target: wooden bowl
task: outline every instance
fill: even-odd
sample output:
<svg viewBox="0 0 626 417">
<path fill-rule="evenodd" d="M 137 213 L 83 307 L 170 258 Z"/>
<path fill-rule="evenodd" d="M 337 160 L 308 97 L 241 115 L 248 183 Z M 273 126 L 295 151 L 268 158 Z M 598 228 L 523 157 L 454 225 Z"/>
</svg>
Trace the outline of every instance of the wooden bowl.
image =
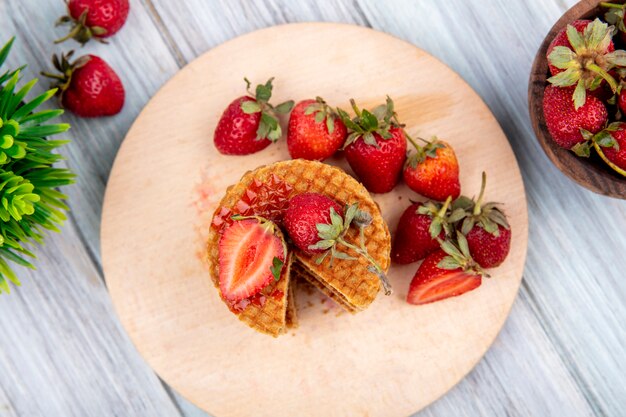
<svg viewBox="0 0 626 417">
<path fill-rule="evenodd" d="M 545 87 L 547 83 L 548 73 L 548 67 L 546 52 L 550 42 L 560 30 L 573 21 L 579 19 L 592 19 L 603 15 L 604 11 L 599 5 L 599 0 L 582 0 L 566 12 L 549 31 L 537 53 L 531 70 L 528 91 L 529 112 L 534 131 L 539 142 L 549 159 L 566 175 L 579 184 L 597 193 L 616 198 L 626 199 L 626 179 L 610 169 L 595 153 L 588 159 L 578 157 L 571 151 L 561 148 L 554 142 L 549 133 L 544 118 L 542 105 Z"/>
</svg>

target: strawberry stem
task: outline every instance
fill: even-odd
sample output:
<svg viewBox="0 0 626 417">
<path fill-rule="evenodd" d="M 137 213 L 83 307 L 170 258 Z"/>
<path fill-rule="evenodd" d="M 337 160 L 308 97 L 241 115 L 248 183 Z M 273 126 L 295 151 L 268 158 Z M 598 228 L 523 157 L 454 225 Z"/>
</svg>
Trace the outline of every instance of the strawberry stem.
<svg viewBox="0 0 626 417">
<path fill-rule="evenodd" d="M 610 86 L 613 93 L 615 93 L 617 88 L 617 84 L 614 78 L 606 71 L 597 65 L 592 63 L 593 64 L 588 64 L 587 63 L 586 68 L 594 72 L 603 78 Z"/>
<path fill-rule="evenodd" d="M 372 256 L 365 249 L 352 244 L 344 240 L 342 236 L 337 238 L 337 243 L 341 244 L 353 250 L 358 254 L 364 257 L 372 266 L 375 270 L 376 274 L 380 279 L 386 296 L 392 293 L 390 284 L 384 272 L 380 266 Z"/>
<path fill-rule="evenodd" d="M 612 3 L 606 2 L 601 2 L 600 5 L 602 7 L 609 8 L 624 9 L 625 5 L 621 4 Z"/>
<path fill-rule="evenodd" d="M 482 201 L 484 196 L 484 192 L 486 187 L 486 172 L 482 171 L 482 180 L 480 193 L 473 210 L 473 215 L 477 216 L 481 214 L 481 209 Z"/>
<path fill-rule="evenodd" d="M 444 217 L 451 202 L 452 198 L 451 196 L 448 196 L 440 210 L 438 211 L 436 216 L 442 218 Z"/>
<path fill-rule="evenodd" d="M 354 99 L 351 98 L 350 101 L 351 106 L 354 111 L 356 116 L 360 118 L 361 116 L 361 112 L 356 103 Z"/>
</svg>

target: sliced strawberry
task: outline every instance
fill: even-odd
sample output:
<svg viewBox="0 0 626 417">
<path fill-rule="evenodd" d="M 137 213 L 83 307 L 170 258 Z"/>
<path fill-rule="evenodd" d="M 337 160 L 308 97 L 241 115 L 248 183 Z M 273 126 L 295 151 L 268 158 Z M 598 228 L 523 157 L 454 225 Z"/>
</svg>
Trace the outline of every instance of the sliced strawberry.
<svg viewBox="0 0 626 417">
<path fill-rule="evenodd" d="M 461 295 L 480 286 L 484 273 L 480 266 L 471 258 L 467 240 L 462 233 L 457 232 L 456 241 L 449 239 L 441 243 L 441 249 L 427 256 L 419 267 L 411 282 L 406 302 L 417 305 L 429 303 L 452 297 Z"/>
<path fill-rule="evenodd" d="M 224 230 L 219 242 L 219 279 L 221 295 L 228 301 L 235 302 L 257 294 L 274 279 L 278 279 L 286 256 L 283 240 L 274 233 L 275 227 L 272 222 L 255 219 L 246 219 L 236 221 Z"/>
</svg>

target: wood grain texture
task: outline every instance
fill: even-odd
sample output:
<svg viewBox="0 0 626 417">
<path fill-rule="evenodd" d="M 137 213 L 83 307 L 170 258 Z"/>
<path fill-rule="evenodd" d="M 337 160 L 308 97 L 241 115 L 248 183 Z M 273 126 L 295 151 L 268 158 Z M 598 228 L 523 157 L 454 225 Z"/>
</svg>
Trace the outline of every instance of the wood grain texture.
<svg viewBox="0 0 626 417">
<path fill-rule="evenodd" d="M 528 94 L 530 116 L 532 125 L 538 140 L 545 153 L 560 170 L 573 180 L 592 191 L 605 195 L 622 199 L 626 199 L 626 178 L 613 171 L 594 151 L 589 159 L 579 158 L 572 152 L 558 146 L 551 137 L 548 131 L 543 114 L 543 98 L 548 76 L 548 63 L 546 55 L 549 44 L 559 31 L 563 30 L 568 24 L 577 19 L 593 19 L 604 14 L 606 10 L 600 7 L 598 0 L 583 0 L 567 11 L 555 24 L 546 36 L 538 51 L 531 69 Z"/>
<path fill-rule="evenodd" d="M 626 314 L 624 238 L 614 231 L 626 229 L 626 203 L 596 195 L 575 185 L 549 162 L 536 140 L 528 117 L 527 88 L 531 63 L 546 33 L 575 0 L 477 1 L 344 0 L 294 1 L 132 0 L 129 24 L 106 45 L 94 44 L 78 50 L 96 53 L 109 61 L 121 75 L 129 95 L 123 113 L 110 119 L 80 120 L 68 114 L 63 117 L 74 125 L 65 137 L 72 139 L 68 164 L 80 173 L 79 184 L 70 189 L 74 231 L 55 238 L 64 257 L 73 258 L 85 247 L 96 271 L 99 263 L 99 216 L 105 182 L 116 151 L 130 124 L 151 95 L 187 61 L 232 37 L 275 24 L 304 21 L 334 21 L 370 26 L 406 40 L 435 55 L 459 73 L 486 101 L 507 135 L 520 164 L 529 199 L 530 237 L 527 265 L 520 294 L 501 335 L 474 371 L 444 397 L 421 412 L 420 416 L 566 415 L 571 416 L 622 416 L 626 405 L 626 331 L 622 322 Z M 64 291 L 89 276 L 84 269 L 65 263 L 61 272 L 55 265 L 60 255 L 48 244 L 49 255 L 40 258 L 38 272 L 25 276 L 20 292 L 0 299 L 0 316 L 22 330 L 0 339 L 0 361 L 10 364 L 52 355 L 57 366 L 53 371 L 37 367 L 15 366 L 17 371 L 0 373 L 0 416 L 31 416 L 33 401 L 54 416 L 112 416 L 146 416 L 146 407 L 137 402 L 99 402 L 101 408 L 84 413 L 78 405 L 59 412 L 55 404 L 63 399 L 56 384 L 67 384 L 63 368 L 71 367 L 74 380 L 68 388 L 84 385 L 77 403 L 87 402 L 101 395 L 135 396 L 159 404 L 164 397 L 163 390 L 151 384 L 134 382 L 128 373 L 149 374 L 150 369 L 122 336 L 97 343 L 90 342 L 99 327 L 118 326 L 111 310 L 90 310 L 89 321 L 72 321 L 65 325 L 78 328 L 75 339 L 80 348 L 66 349 L 69 342 L 59 335 L 58 316 L 41 313 L 62 302 L 68 310 L 87 307 L 102 294 L 102 283 L 78 297 L 67 297 Z M 62 33 L 51 25 L 65 7 L 60 0 L 2 0 L 2 38 L 18 34 L 10 63 L 29 63 L 28 75 L 35 75 L 46 66 L 50 52 L 77 48 L 76 44 L 53 47 L 50 41 Z M 107 386 L 92 386 L 90 373 L 72 365 L 97 360 L 108 370 L 107 344 L 128 344 L 119 360 L 130 365 L 131 372 L 121 368 Z M 195 417 L 207 415 L 172 392 L 180 413 Z M 65 281 L 58 291 L 47 293 L 54 282 Z M 83 332 L 84 322 L 93 329 Z"/>
<path fill-rule="evenodd" d="M 443 394 L 473 367 L 497 335 L 511 306 L 521 278 L 526 250 L 527 218 L 523 185 L 506 138 L 482 101 L 458 76 L 423 51 L 388 35 L 356 26 L 319 24 L 281 25 L 234 39 L 201 56 L 181 71 L 151 100 L 132 127 L 116 159 L 107 189 L 102 222 L 102 257 L 107 284 L 121 321 L 138 349 L 163 379 L 197 404 L 219 416 L 366 415 L 404 416 L 415 412 Z M 392 266 L 388 275 L 397 293 L 390 297 L 381 296 L 365 311 L 347 318 L 323 313 L 321 308 L 303 313 L 295 333 L 276 340 L 254 332 L 237 321 L 219 299 L 202 261 L 212 214 L 229 186 L 236 183 L 247 170 L 289 158 L 284 141 L 261 152 L 244 157 L 221 156 L 212 145 L 211 136 L 223 108 L 244 89 L 242 68 L 250 79 L 260 81 L 276 76 L 273 100 L 302 99 L 320 94 L 330 103 L 345 105 L 350 96 L 369 109 L 385 99 L 386 93 L 395 99 L 395 109 L 409 132 L 420 131 L 427 137 L 435 134 L 452 144 L 461 164 L 461 185 L 469 195 L 477 195 L 481 170 L 486 169 L 490 178 L 488 198 L 504 203 L 514 235 L 510 256 L 477 291 L 463 297 L 417 308 L 405 302 L 408 285 L 417 265 Z M 415 194 L 402 184 L 392 193 L 373 196 L 389 225 L 394 225 Z M 241 396 L 263 398 L 266 404 L 259 410 L 255 402 L 236 402 Z M 172 106 L 179 110 L 179 124 L 173 126 L 166 117 Z M 264 59 L 272 53 L 292 58 L 278 67 L 273 60 Z M 393 72 L 386 73 L 385 57 L 396 56 Z M 176 145 L 176 153 L 162 153 L 161 148 Z M 334 47 L 336 39 L 344 39 L 345 50 Z M 283 387 L 278 391 L 272 381 L 283 381 Z M 346 397 L 341 388 L 351 387 L 351 396 Z M 440 77 L 442 84 L 427 83 L 434 77 Z M 348 169 L 343 159 L 334 162 Z"/>
</svg>

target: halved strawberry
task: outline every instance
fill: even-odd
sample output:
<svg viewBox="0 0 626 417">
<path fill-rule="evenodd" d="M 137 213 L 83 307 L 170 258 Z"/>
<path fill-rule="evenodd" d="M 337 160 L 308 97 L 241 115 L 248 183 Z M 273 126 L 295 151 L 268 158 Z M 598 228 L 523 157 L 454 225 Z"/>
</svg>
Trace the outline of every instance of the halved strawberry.
<svg viewBox="0 0 626 417">
<path fill-rule="evenodd" d="M 272 279 L 278 280 L 286 258 L 286 247 L 283 239 L 275 225 L 271 222 L 261 218 L 239 218 L 224 230 L 219 242 L 219 278 L 220 290 L 223 298 L 231 302 L 236 302 L 254 295 L 271 283 Z"/>
<path fill-rule="evenodd" d="M 442 248 L 426 257 L 418 269 L 411 283 L 407 297 L 407 302 L 418 305 L 430 303 L 451 297 L 458 296 L 481 286 L 483 272 L 470 256 L 465 237 L 458 232 L 458 246 L 449 241 L 442 242 Z"/>
</svg>

